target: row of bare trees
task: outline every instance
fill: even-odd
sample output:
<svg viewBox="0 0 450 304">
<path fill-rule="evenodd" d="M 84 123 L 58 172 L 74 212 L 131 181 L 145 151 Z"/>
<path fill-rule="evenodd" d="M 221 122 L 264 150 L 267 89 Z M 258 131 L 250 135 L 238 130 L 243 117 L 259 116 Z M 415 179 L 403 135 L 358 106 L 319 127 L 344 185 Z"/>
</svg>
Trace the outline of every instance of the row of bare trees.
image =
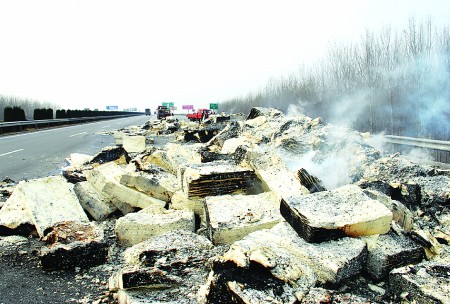
<svg viewBox="0 0 450 304">
<path fill-rule="evenodd" d="M 396 135 L 425 137 L 437 139 L 450 140 L 450 41 L 449 27 L 434 27 L 431 19 L 418 23 L 413 17 L 402 31 L 394 31 L 388 26 L 377 32 L 366 31 L 359 42 L 346 44 L 334 43 L 329 46 L 326 57 L 312 65 L 300 67 L 297 72 L 268 82 L 264 88 L 247 96 L 234 98 L 221 103 L 221 109 L 231 112 L 247 112 L 254 106 L 274 107 L 287 112 L 294 108 L 311 117 L 321 116 L 331 123 L 342 124 L 360 131 L 376 133 L 383 132 Z"/>
<path fill-rule="evenodd" d="M 45 102 L 41 102 L 33 100 L 22 98 L 11 96 L 4 96 L 0 95 L 0 121 L 4 121 L 5 118 L 4 115 L 5 108 L 20 108 L 24 110 L 26 120 L 27 119 L 34 119 L 34 113 L 35 109 L 48 108 L 60 108 L 52 103 Z"/>
</svg>

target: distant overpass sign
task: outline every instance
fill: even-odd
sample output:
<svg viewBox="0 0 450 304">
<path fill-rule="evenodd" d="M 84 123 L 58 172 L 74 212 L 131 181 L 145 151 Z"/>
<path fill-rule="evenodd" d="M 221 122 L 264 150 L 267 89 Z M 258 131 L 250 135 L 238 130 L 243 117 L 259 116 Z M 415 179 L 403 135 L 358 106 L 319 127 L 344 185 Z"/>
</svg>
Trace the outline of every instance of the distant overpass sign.
<svg viewBox="0 0 450 304">
<path fill-rule="evenodd" d="M 210 103 L 210 109 L 212 110 L 216 110 L 220 107 L 218 107 L 218 103 Z"/>
</svg>

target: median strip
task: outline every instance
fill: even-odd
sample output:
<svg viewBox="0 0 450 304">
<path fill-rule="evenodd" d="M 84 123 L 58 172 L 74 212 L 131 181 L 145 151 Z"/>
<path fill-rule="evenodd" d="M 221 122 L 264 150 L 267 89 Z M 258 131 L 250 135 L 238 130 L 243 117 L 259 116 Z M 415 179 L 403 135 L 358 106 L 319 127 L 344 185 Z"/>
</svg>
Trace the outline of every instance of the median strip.
<svg viewBox="0 0 450 304">
<path fill-rule="evenodd" d="M 25 149 L 19 149 L 17 150 L 16 150 L 9 152 L 1 154 L 0 153 L 0 157 L 3 156 L 4 156 L 14 153 L 24 150 Z"/>
</svg>

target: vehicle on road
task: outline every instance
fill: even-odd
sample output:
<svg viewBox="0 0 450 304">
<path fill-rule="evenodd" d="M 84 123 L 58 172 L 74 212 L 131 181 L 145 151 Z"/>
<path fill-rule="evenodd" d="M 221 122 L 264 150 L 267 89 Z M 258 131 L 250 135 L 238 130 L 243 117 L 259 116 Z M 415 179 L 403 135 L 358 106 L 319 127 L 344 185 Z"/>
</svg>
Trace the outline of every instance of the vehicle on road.
<svg viewBox="0 0 450 304">
<path fill-rule="evenodd" d="M 170 110 L 167 106 L 158 106 L 157 111 L 157 119 L 164 119 L 169 116 L 171 116 L 173 115 Z"/>
<path fill-rule="evenodd" d="M 211 115 L 215 113 L 212 110 L 208 109 L 198 109 L 196 112 L 187 114 L 187 118 L 191 121 L 201 121 L 207 118 Z"/>
<path fill-rule="evenodd" d="M 151 111 L 150 108 L 146 108 L 145 110 L 145 114 L 146 116 L 150 116 L 151 115 Z"/>
</svg>

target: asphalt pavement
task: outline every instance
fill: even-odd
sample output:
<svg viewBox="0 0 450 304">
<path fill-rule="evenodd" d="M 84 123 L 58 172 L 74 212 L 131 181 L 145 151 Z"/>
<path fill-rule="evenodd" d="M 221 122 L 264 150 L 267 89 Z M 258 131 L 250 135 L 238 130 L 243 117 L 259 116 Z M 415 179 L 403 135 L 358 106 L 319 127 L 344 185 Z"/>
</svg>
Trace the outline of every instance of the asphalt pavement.
<svg viewBox="0 0 450 304">
<path fill-rule="evenodd" d="M 141 116 L 114 119 L 103 121 L 48 129 L 17 134 L 11 135 L 4 135 L 0 137 L 0 181 L 8 177 L 15 181 L 37 178 L 60 174 L 61 169 L 65 162 L 65 158 L 69 157 L 71 153 L 81 153 L 90 155 L 94 155 L 100 151 L 104 147 L 114 144 L 114 139 L 112 135 L 106 133 L 126 127 L 134 125 L 142 125 L 154 116 Z"/>
</svg>

